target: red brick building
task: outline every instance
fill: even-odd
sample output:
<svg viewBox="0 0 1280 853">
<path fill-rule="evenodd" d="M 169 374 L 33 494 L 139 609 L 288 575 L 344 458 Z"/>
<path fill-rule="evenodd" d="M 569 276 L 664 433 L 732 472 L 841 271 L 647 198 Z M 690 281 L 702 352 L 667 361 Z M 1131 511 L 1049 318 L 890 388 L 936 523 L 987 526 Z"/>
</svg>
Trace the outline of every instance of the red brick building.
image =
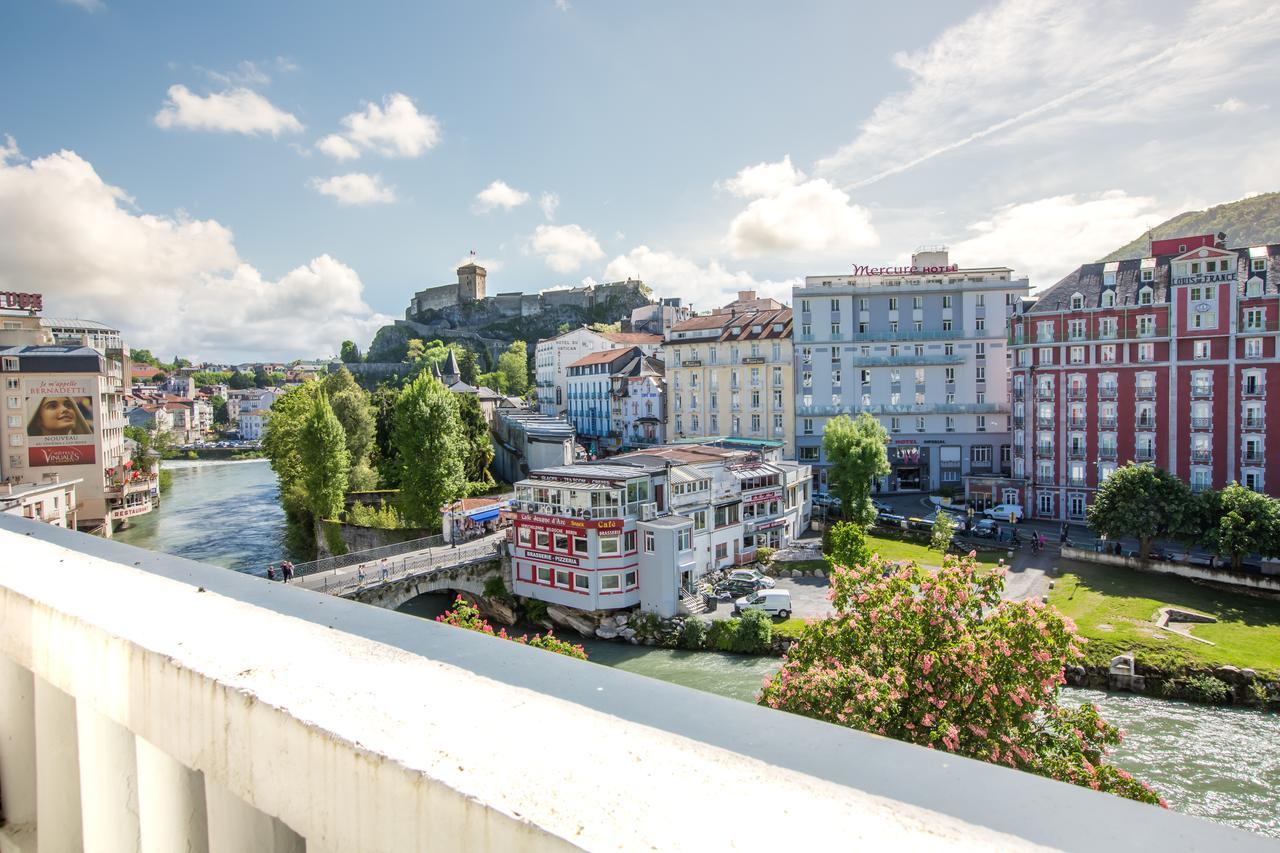
<svg viewBox="0 0 1280 853">
<path fill-rule="evenodd" d="M 1083 265 L 1010 319 L 1011 401 L 1015 476 L 1023 479 L 1025 508 L 1030 517 L 1081 521 L 1097 485 L 1114 469 L 1131 461 L 1153 462 L 1200 490 L 1221 488 L 1234 480 L 1258 491 L 1280 496 L 1280 405 L 1267 394 L 1280 395 L 1280 354 L 1276 351 L 1280 317 L 1280 245 L 1227 249 L 1222 234 L 1153 241 L 1149 258 Z"/>
</svg>

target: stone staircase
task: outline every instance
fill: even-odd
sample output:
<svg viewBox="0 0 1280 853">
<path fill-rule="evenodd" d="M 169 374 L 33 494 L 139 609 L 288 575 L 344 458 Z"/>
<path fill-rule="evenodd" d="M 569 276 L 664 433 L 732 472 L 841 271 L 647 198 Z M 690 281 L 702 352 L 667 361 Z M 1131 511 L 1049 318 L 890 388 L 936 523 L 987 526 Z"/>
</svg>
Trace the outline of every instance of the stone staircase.
<svg viewBox="0 0 1280 853">
<path fill-rule="evenodd" d="M 680 591 L 680 597 L 681 609 L 689 615 L 697 615 L 707 613 L 708 609 L 705 596 L 711 592 L 710 588 L 705 584 L 699 584 L 697 593 L 691 593 L 682 587 Z"/>
</svg>

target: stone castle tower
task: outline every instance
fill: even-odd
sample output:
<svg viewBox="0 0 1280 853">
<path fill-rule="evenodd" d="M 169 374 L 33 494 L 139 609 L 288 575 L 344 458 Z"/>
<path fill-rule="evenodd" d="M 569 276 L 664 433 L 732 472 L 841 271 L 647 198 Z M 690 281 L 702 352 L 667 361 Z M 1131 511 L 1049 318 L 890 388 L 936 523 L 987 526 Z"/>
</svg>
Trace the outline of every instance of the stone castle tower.
<svg viewBox="0 0 1280 853">
<path fill-rule="evenodd" d="M 456 270 L 458 278 L 457 292 L 459 304 L 484 300 L 486 296 L 486 279 L 487 271 L 482 267 L 473 263 L 461 266 Z"/>
</svg>

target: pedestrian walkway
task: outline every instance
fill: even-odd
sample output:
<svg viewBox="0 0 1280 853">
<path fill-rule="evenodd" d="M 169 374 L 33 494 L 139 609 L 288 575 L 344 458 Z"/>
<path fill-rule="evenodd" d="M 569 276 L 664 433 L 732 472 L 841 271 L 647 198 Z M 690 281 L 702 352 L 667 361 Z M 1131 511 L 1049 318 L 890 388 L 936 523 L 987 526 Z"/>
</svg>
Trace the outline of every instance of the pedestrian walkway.
<svg viewBox="0 0 1280 853">
<path fill-rule="evenodd" d="M 378 556 L 378 549 L 373 549 L 371 559 L 327 571 L 310 574 L 292 581 L 291 585 L 336 595 L 346 595 L 361 587 L 391 582 L 419 574 L 492 557 L 499 554 L 499 544 L 506 539 L 506 530 L 501 530 L 492 534 L 457 546 L 441 545 L 425 548 L 389 558 Z"/>
</svg>

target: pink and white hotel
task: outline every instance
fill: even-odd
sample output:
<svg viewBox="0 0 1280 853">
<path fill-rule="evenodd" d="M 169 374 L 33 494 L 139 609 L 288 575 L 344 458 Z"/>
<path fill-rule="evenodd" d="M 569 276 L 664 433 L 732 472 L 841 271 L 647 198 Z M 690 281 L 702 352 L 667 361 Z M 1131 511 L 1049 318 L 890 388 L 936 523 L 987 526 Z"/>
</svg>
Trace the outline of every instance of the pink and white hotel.
<svg viewBox="0 0 1280 853">
<path fill-rule="evenodd" d="M 1280 393 L 1280 354 L 1276 351 L 1280 319 L 1280 245 L 1227 248 L 1225 234 L 1153 240 L 1146 258 L 1084 265 L 1024 307 L 1010 321 L 1011 380 L 1014 477 L 1023 480 L 1025 508 L 1033 518 L 1081 520 L 1097 486 L 1116 468 L 1131 461 L 1152 462 L 1189 483 L 1194 490 L 1218 489 L 1234 481 L 1258 491 L 1280 496 L 1280 406 L 1267 395 Z"/>
<path fill-rule="evenodd" d="M 664 616 L 675 615 L 706 572 L 752 562 L 759 545 L 784 546 L 808 527 L 811 503 L 809 466 L 781 460 L 777 448 L 749 449 L 728 439 L 721 444 L 675 444 L 629 453 L 596 463 L 561 466 L 537 471 L 518 483 L 512 539 L 513 591 L 518 595 L 585 611 L 614 610 L 635 607 Z"/>
</svg>

